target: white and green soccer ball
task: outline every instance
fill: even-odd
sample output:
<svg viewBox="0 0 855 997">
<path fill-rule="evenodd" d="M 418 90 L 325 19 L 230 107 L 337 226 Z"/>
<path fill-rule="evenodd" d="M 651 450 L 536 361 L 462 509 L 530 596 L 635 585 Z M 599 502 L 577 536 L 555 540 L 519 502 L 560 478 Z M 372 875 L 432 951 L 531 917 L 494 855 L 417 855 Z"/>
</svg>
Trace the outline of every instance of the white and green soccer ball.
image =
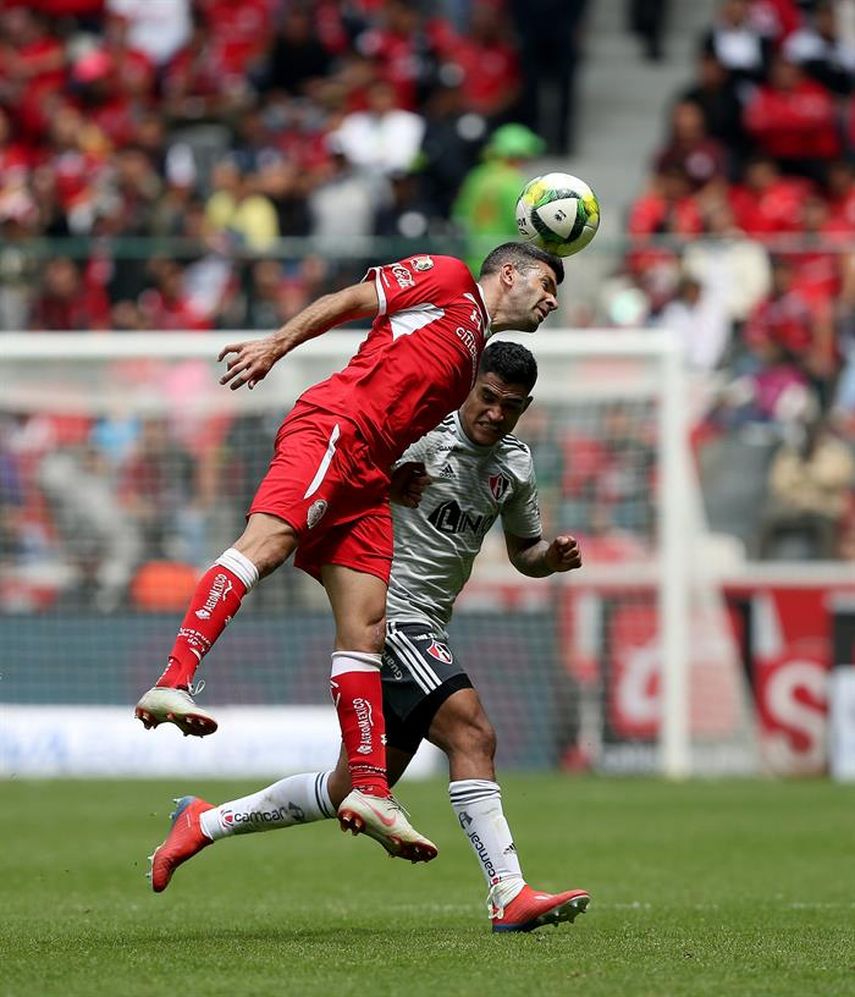
<svg viewBox="0 0 855 997">
<path fill-rule="evenodd" d="M 555 255 L 567 257 L 578 252 L 590 243 L 597 231 L 600 219 L 600 207 L 596 194 L 586 182 L 570 174 L 554 172 L 533 178 L 523 188 L 516 205 L 516 221 L 521 238 Z"/>
</svg>

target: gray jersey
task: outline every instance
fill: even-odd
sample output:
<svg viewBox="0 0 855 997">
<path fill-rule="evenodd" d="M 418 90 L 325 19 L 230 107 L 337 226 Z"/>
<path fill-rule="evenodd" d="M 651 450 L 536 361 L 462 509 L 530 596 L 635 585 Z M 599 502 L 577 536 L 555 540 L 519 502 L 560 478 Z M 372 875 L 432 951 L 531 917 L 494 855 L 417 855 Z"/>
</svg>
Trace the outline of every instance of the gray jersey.
<svg viewBox="0 0 855 997">
<path fill-rule="evenodd" d="M 467 580 L 486 533 L 500 515 L 504 531 L 522 538 L 540 538 L 542 530 L 533 465 L 529 447 L 510 434 L 493 446 L 478 446 L 465 435 L 455 411 L 436 428 L 407 449 L 400 461 L 422 461 L 434 481 L 428 486 L 417 509 L 411 509 L 392 503 L 395 539 L 393 562 L 387 600 L 387 621 L 392 622 L 417 621 L 442 634 L 451 616 L 454 602 Z"/>
</svg>

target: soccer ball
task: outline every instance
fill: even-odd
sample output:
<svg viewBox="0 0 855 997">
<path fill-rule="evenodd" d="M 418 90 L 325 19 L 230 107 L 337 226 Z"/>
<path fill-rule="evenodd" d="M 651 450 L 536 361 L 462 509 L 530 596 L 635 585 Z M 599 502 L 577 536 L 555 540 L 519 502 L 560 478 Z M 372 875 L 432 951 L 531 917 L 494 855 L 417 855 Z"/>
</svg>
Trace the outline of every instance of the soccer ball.
<svg viewBox="0 0 855 997">
<path fill-rule="evenodd" d="M 582 180 L 569 174 L 555 172 L 532 178 L 523 189 L 516 204 L 516 221 L 520 235 L 524 241 L 532 242 L 548 252 L 562 257 L 576 254 L 593 239 L 599 225 L 600 209 L 597 197 L 589 185 Z"/>
</svg>

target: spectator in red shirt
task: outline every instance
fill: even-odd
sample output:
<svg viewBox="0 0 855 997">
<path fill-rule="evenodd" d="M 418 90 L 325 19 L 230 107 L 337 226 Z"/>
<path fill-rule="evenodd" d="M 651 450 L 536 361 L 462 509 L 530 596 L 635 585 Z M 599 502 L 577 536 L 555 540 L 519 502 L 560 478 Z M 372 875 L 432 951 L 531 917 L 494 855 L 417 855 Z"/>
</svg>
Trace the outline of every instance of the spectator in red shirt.
<svg viewBox="0 0 855 997">
<path fill-rule="evenodd" d="M 811 185 L 803 179 L 791 177 L 782 177 L 780 169 L 774 160 L 765 156 L 757 156 L 750 161 L 746 169 L 743 183 L 732 186 L 727 194 L 738 226 L 748 235 L 762 239 L 769 236 L 800 231 L 802 223 L 802 202 L 811 190 Z"/>
<path fill-rule="evenodd" d="M 184 286 L 184 271 L 178 263 L 170 260 L 158 259 L 152 261 L 149 268 L 154 278 L 155 286 L 142 293 L 139 303 L 150 329 L 161 331 L 202 330 L 211 328 L 211 322 L 194 309 Z"/>
<path fill-rule="evenodd" d="M 794 269 L 793 287 L 804 296 L 819 317 L 829 314 L 841 289 L 841 257 L 842 241 L 847 238 L 830 214 L 827 200 L 818 193 L 813 193 L 804 200 L 802 207 L 802 233 L 799 239 L 799 249 L 789 257 Z"/>
<path fill-rule="evenodd" d="M 762 366 L 768 368 L 782 364 L 788 365 L 810 380 L 823 399 L 827 399 L 837 360 L 833 326 L 828 315 L 818 316 L 805 296 L 794 287 L 795 271 L 791 262 L 782 257 L 773 261 L 773 289 L 769 297 L 759 303 L 750 315 L 743 331 L 744 341 L 749 350 Z"/>
<path fill-rule="evenodd" d="M 670 118 L 670 133 L 666 143 L 655 156 L 655 171 L 660 174 L 664 169 L 675 166 L 681 169 L 688 179 L 693 192 L 698 193 L 713 181 L 725 179 L 726 173 L 727 154 L 723 145 L 708 134 L 702 108 L 695 102 L 688 100 L 679 100 L 672 108 Z"/>
<path fill-rule="evenodd" d="M 779 56 L 773 60 L 768 83 L 760 86 L 746 107 L 744 120 L 747 131 L 752 135 L 760 151 L 776 159 L 785 170 L 822 180 L 828 161 L 840 156 L 841 144 L 837 129 L 833 97 L 823 86 L 807 77 L 801 67 Z"/>
<path fill-rule="evenodd" d="M 49 97 L 60 92 L 65 82 L 65 52 L 60 39 L 49 32 L 47 22 L 44 17 L 21 4 L 0 11 L 0 99 L 12 112 L 21 137 L 29 144 L 36 145 L 49 119 Z"/>
<path fill-rule="evenodd" d="M 855 233 L 855 167 L 849 162 L 839 160 L 829 165 L 826 188 L 829 201 L 829 215 L 835 226 L 836 230 L 851 234 Z"/>
<path fill-rule="evenodd" d="M 627 264 L 632 275 L 642 280 L 654 310 L 670 298 L 679 277 L 679 241 L 703 232 L 703 218 L 698 204 L 692 196 L 689 180 L 682 168 L 676 165 L 669 165 L 653 176 L 648 189 L 631 207 L 627 226 L 634 248 L 628 257 Z M 656 236 L 670 236 L 671 240 L 650 238 Z"/>
<path fill-rule="evenodd" d="M 518 55 L 502 4 L 496 0 L 476 0 L 472 8 L 468 32 L 465 36 L 451 35 L 449 43 L 442 53 L 443 57 L 457 66 L 462 74 L 462 93 L 467 109 L 497 121 L 512 111 L 520 95 L 521 75 Z"/>
<path fill-rule="evenodd" d="M 436 51 L 436 32 L 431 30 L 432 26 L 426 25 L 424 17 L 415 6 L 402 0 L 387 0 L 382 9 L 382 13 L 373 26 L 358 36 L 357 48 L 376 63 L 381 77 L 394 87 L 397 106 L 407 110 L 417 109 L 435 77 Z"/>
<path fill-rule="evenodd" d="M 161 83 L 163 112 L 174 125 L 186 124 L 217 117 L 236 103 L 236 98 L 224 90 L 222 84 L 225 74 L 220 51 L 213 38 L 212 32 L 207 20 L 199 11 L 194 11 L 191 35 L 186 45 L 174 54 L 162 71 Z"/>
<path fill-rule="evenodd" d="M 135 103 L 118 83 L 122 73 L 112 56 L 102 49 L 96 49 L 87 53 L 75 63 L 72 72 L 72 79 L 78 91 L 80 107 L 88 122 L 96 126 L 109 141 L 113 148 L 119 148 L 130 142 L 135 133 L 137 117 Z"/>
<path fill-rule="evenodd" d="M 104 290 L 91 281 L 84 281 L 76 264 L 68 258 L 58 258 L 48 262 L 44 271 L 41 289 L 34 307 L 31 326 L 35 330 L 87 331 L 109 328 L 109 304 Z"/>
<path fill-rule="evenodd" d="M 219 53 L 219 61 L 227 78 L 231 78 L 231 86 L 243 86 L 247 74 L 262 57 L 273 27 L 275 0 L 197 0 L 196 5 L 206 18 L 211 29 L 213 42 Z"/>
</svg>

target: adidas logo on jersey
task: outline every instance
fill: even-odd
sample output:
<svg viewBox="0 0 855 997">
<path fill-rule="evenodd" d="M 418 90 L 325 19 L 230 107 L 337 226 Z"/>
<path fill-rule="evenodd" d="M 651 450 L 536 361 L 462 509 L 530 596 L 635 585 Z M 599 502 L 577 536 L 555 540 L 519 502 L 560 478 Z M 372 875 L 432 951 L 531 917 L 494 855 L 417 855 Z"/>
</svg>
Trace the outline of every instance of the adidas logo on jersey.
<svg viewBox="0 0 855 997">
<path fill-rule="evenodd" d="M 454 472 L 450 464 L 446 463 L 442 468 L 439 473 L 439 477 L 448 479 L 454 477 Z"/>
</svg>

